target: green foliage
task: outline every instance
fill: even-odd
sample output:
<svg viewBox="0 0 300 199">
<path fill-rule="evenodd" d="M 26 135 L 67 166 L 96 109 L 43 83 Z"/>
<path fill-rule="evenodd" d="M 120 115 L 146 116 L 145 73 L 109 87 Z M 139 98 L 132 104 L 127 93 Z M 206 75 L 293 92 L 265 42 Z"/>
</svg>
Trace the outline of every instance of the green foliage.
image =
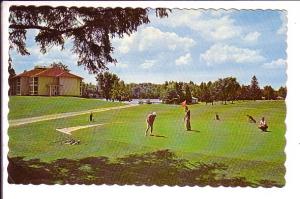
<svg viewBox="0 0 300 199">
<path fill-rule="evenodd" d="M 57 67 L 62 69 L 68 72 L 70 71 L 67 65 L 66 65 L 61 62 L 55 63 L 57 62 L 54 62 L 48 66 L 51 67 Z"/>
<path fill-rule="evenodd" d="M 287 92 L 287 88 L 285 87 L 280 87 L 278 91 L 278 96 L 282 97 L 284 100 L 286 98 Z"/>
<path fill-rule="evenodd" d="M 107 72 L 103 72 L 105 73 L 99 73 L 96 77 L 97 82 L 100 89 L 100 91 L 105 99 L 107 100 L 112 99 L 112 91 L 114 86 L 117 86 L 119 80 L 120 80 L 116 74 L 114 74 Z"/>
<path fill-rule="evenodd" d="M 9 10 L 10 11 L 9 22 L 9 36 L 10 48 L 16 48 L 21 55 L 29 55 L 30 53 L 26 47 L 26 31 L 32 29 L 36 30 L 35 42 L 40 46 L 41 53 L 47 53 L 50 48 L 55 45 L 64 49 L 64 44 L 67 39 L 72 39 L 73 45 L 72 51 L 78 56 L 78 65 L 84 65 L 90 72 L 97 73 L 106 69 L 108 63 L 115 63 L 118 61 L 112 55 L 114 49 L 111 44 L 111 39 L 115 37 L 121 38 L 125 35 L 130 35 L 135 32 L 139 26 L 150 22 L 149 17 L 150 9 L 136 8 L 124 8 L 78 7 L 69 7 L 61 6 L 57 7 L 45 6 L 11 6 Z M 156 8 L 156 16 L 161 18 L 168 16 L 168 9 Z"/>
<path fill-rule="evenodd" d="M 11 84 L 13 84 L 12 77 L 14 77 L 16 74 L 14 69 L 12 65 L 12 60 L 10 55 L 9 54 L 8 67 L 9 79 L 8 77 L 9 88 L 8 95 L 11 95 L 12 93 L 12 89 L 11 89 L 13 85 Z"/>
<path fill-rule="evenodd" d="M 185 88 L 185 99 L 187 103 L 187 104 L 191 104 L 192 102 L 192 94 L 188 85 L 186 83 Z"/>
<path fill-rule="evenodd" d="M 266 100 L 272 100 L 276 99 L 276 97 L 274 89 L 270 86 L 265 86 L 263 90 L 263 96 L 264 96 Z"/>
<path fill-rule="evenodd" d="M 258 81 L 256 77 L 257 76 L 253 76 L 251 82 L 250 88 L 251 98 L 254 100 L 260 100 L 262 96 L 262 93 L 258 83 Z"/>
<path fill-rule="evenodd" d="M 121 101 L 131 99 L 162 99 L 163 102 L 169 104 L 181 104 L 185 99 L 189 105 L 192 101 L 192 97 L 196 97 L 200 101 L 214 104 L 215 101 L 220 101 L 226 105 L 229 100 L 232 103 L 237 100 L 261 100 L 263 95 L 262 91 L 259 87 L 257 78 L 255 76 L 252 78 L 251 85 L 240 85 L 235 77 L 220 78 L 213 82 L 202 82 L 198 85 L 191 81 L 188 83 L 172 81 L 167 81 L 163 84 L 141 83 L 138 84 L 134 83 L 126 84 L 115 75 L 105 72 L 105 74 L 101 73 L 96 77 L 103 96 L 107 99 L 112 99 Z M 272 90 L 274 91 L 268 90 L 269 95 L 265 89 L 264 96 L 268 95 L 267 99 L 276 99 L 276 96 L 280 96 L 285 99 L 286 93 L 286 88 L 282 87 L 278 91 Z M 264 88 L 269 90 L 269 87 Z"/>
<path fill-rule="evenodd" d="M 128 101 L 130 98 L 130 94 L 128 86 L 125 85 L 124 81 L 115 81 L 113 86 L 112 89 L 112 98 L 113 100 L 124 101 Z"/>
<path fill-rule="evenodd" d="M 250 90 L 250 86 L 248 85 L 242 85 L 240 88 L 239 92 L 238 93 L 238 99 L 243 100 L 251 99 Z"/>
<path fill-rule="evenodd" d="M 163 86 L 158 84 L 146 83 L 141 83 L 137 84 L 135 83 L 131 83 L 127 85 L 130 92 L 130 98 L 136 99 L 140 99 L 140 98 L 144 99 L 148 98 L 149 99 L 154 99 L 161 98 Z"/>
<path fill-rule="evenodd" d="M 90 83 L 86 83 L 82 82 L 82 94 L 83 92 L 82 96 L 86 98 L 95 97 L 93 98 L 100 97 L 100 92 L 99 94 L 98 88 L 97 86 Z"/>
</svg>

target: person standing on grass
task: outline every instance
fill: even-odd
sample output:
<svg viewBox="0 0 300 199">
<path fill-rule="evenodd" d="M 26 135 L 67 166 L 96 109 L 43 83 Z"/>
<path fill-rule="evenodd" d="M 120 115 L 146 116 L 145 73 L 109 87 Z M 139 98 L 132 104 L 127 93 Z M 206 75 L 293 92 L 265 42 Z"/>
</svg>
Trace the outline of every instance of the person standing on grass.
<svg viewBox="0 0 300 199">
<path fill-rule="evenodd" d="M 189 108 L 187 107 L 189 106 L 185 106 L 185 114 L 184 118 L 185 126 L 187 131 L 191 131 L 190 117 L 191 117 Z"/>
<path fill-rule="evenodd" d="M 92 122 L 93 120 L 93 113 L 91 112 L 89 117 L 89 121 Z"/>
<path fill-rule="evenodd" d="M 148 134 L 148 130 L 150 129 L 150 135 L 151 135 L 153 131 L 153 127 L 154 121 L 156 117 L 156 112 L 154 112 L 148 115 L 146 120 L 147 126 L 147 128 L 145 132 L 145 136 L 149 135 Z"/>
<path fill-rule="evenodd" d="M 268 126 L 264 117 L 263 116 L 259 124 L 258 128 L 265 132 L 267 131 L 268 127 Z"/>
</svg>

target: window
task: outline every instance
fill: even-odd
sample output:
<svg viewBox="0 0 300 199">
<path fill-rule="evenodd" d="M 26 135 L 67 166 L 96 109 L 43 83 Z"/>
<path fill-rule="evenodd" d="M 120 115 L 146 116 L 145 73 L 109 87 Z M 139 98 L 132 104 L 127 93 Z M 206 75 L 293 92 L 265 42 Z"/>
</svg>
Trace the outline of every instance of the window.
<svg viewBox="0 0 300 199">
<path fill-rule="evenodd" d="M 81 80 L 80 82 L 80 96 L 82 96 L 83 90 L 83 84 Z"/>
<path fill-rule="evenodd" d="M 29 90 L 30 95 L 38 95 L 38 77 L 34 77 L 29 79 L 30 91 Z"/>
<path fill-rule="evenodd" d="M 20 78 L 17 78 L 16 85 L 16 95 L 21 95 L 21 83 Z"/>
</svg>

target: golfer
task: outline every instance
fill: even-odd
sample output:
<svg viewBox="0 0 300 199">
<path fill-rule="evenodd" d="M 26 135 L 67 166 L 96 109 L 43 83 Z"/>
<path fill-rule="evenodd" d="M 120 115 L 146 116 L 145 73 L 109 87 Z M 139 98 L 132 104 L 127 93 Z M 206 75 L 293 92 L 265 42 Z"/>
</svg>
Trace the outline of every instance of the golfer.
<svg viewBox="0 0 300 199">
<path fill-rule="evenodd" d="M 263 116 L 259 124 L 258 128 L 265 132 L 267 131 L 268 127 L 268 126 L 264 117 Z"/>
<path fill-rule="evenodd" d="M 187 107 L 189 106 L 185 106 L 185 114 L 184 118 L 185 126 L 187 131 L 191 131 L 190 117 L 191 117 L 189 108 Z"/>
<path fill-rule="evenodd" d="M 93 113 L 91 112 L 89 117 L 89 121 L 92 122 L 93 120 Z"/>
<path fill-rule="evenodd" d="M 148 115 L 146 120 L 147 126 L 147 128 L 145 132 L 145 136 L 149 135 L 148 134 L 148 130 L 150 129 L 150 135 L 151 135 L 153 131 L 153 127 L 154 121 L 156 117 L 156 112 L 154 112 Z"/>
</svg>

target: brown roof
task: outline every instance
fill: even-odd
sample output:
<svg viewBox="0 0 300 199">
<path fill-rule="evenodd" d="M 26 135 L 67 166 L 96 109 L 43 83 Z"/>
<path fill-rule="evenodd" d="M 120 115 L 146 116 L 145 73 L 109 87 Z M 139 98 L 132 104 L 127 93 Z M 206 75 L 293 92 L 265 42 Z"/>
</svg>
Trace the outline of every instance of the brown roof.
<svg viewBox="0 0 300 199">
<path fill-rule="evenodd" d="M 36 75 L 37 74 L 42 72 L 48 68 L 35 68 L 35 69 L 28 71 L 24 71 L 24 72 L 20 74 L 15 76 L 16 77 L 31 77 Z"/>
<path fill-rule="evenodd" d="M 58 67 L 53 67 L 51 68 L 36 68 L 32 70 L 24 72 L 20 74 L 15 76 L 16 77 L 63 77 L 78 78 L 83 79 L 82 77 L 69 73 L 69 72 L 62 69 Z"/>
</svg>

